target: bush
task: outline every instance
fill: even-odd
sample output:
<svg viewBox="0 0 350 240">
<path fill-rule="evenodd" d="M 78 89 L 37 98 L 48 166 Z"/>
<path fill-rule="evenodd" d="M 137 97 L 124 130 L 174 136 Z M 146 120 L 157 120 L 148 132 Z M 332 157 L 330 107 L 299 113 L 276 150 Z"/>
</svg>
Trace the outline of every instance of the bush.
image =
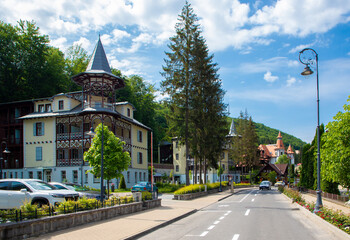
<svg viewBox="0 0 350 240">
<path fill-rule="evenodd" d="M 158 188 L 158 192 L 161 193 L 172 193 L 181 188 L 185 186 L 186 185 L 181 184 L 177 184 L 161 183 L 156 183 L 156 185 Z"/>
<path fill-rule="evenodd" d="M 125 181 L 124 176 L 122 176 L 119 184 L 119 189 L 126 189 L 126 185 Z"/>
<path fill-rule="evenodd" d="M 174 192 L 174 195 L 179 195 L 183 194 L 192 193 L 203 191 L 205 191 L 205 189 L 204 184 L 193 184 L 195 185 L 191 185 L 183 187 L 179 189 Z M 207 186 L 207 190 L 216 189 L 220 187 L 220 183 L 218 182 L 214 183 L 210 183 L 206 184 Z M 226 181 L 222 181 L 221 183 L 222 187 L 224 187 L 228 185 L 228 182 Z"/>
<path fill-rule="evenodd" d="M 142 194 L 142 199 L 143 201 L 148 200 L 152 200 L 152 194 L 151 193 L 147 191 L 143 191 Z"/>
</svg>

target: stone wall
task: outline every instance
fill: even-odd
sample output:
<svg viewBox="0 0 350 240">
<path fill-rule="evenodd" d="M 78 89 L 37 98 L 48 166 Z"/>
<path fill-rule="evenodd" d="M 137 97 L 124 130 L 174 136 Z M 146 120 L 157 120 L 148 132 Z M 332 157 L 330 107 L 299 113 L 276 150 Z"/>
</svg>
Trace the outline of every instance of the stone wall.
<svg viewBox="0 0 350 240">
<path fill-rule="evenodd" d="M 10 223 L 0 224 L 0 239 L 22 239 L 39 236 L 39 235 L 66 229 L 74 227 L 93 222 L 95 222 L 112 218 L 127 214 L 138 212 L 143 210 L 157 207 L 161 206 L 161 199 L 156 199 L 158 200 L 154 200 L 143 202 L 145 203 L 140 202 L 104 208 L 93 210 L 84 211 L 75 213 L 65 214 L 37 219 L 24 221 L 16 223 Z"/>
</svg>

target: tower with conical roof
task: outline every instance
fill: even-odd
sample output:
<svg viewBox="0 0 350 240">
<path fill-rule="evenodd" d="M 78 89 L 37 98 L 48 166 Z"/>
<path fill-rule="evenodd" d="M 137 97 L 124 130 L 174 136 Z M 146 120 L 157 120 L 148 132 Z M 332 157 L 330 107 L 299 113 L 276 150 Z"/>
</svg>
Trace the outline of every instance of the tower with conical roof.
<svg viewBox="0 0 350 240">
<path fill-rule="evenodd" d="M 288 157 L 292 160 L 290 161 L 292 165 L 293 163 L 294 165 L 295 160 L 294 162 L 294 155 L 295 153 L 292 148 L 290 144 L 287 150 L 287 153 Z"/>
<path fill-rule="evenodd" d="M 102 43 L 100 38 L 99 38 L 94 50 L 91 58 L 85 72 L 80 73 L 72 77 L 72 80 L 77 84 L 82 87 L 83 91 L 83 97 L 84 101 L 83 108 L 108 108 L 112 110 L 115 97 L 115 90 L 116 90 L 125 86 L 123 79 L 119 77 L 112 74 Z"/>
<path fill-rule="evenodd" d="M 280 131 L 277 137 L 277 140 L 275 150 L 276 159 L 277 158 L 282 155 L 285 154 L 285 149 L 282 138 L 281 133 Z"/>
</svg>

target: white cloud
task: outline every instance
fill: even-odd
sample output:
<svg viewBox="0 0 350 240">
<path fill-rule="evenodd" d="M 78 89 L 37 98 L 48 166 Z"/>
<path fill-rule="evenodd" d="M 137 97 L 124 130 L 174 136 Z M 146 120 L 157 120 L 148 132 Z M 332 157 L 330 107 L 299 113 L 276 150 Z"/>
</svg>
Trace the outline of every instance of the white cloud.
<svg viewBox="0 0 350 240">
<path fill-rule="evenodd" d="M 61 38 L 54 39 L 50 41 L 51 45 L 58 48 L 62 50 L 65 50 L 67 47 L 67 39 L 64 37 L 59 37 Z"/>
<path fill-rule="evenodd" d="M 272 76 L 271 72 L 269 71 L 267 71 L 264 75 L 264 80 L 266 80 L 268 82 L 272 83 L 276 81 L 277 79 L 278 81 L 278 76 Z"/>
<path fill-rule="evenodd" d="M 289 60 L 288 58 L 284 57 L 273 57 L 275 58 L 265 59 L 260 59 L 259 61 L 255 62 L 249 62 L 243 63 L 239 66 L 238 71 L 244 73 L 261 73 L 263 72 L 279 70 L 286 67 L 294 67 L 299 65 L 298 61 L 294 60 Z"/>
<path fill-rule="evenodd" d="M 88 38 L 83 37 L 82 36 L 79 40 L 74 42 L 73 45 L 81 45 L 84 49 L 89 50 L 92 45 L 90 41 L 91 40 L 86 39 Z"/>
<path fill-rule="evenodd" d="M 116 29 L 115 28 L 112 32 L 113 36 L 116 40 L 118 40 L 122 39 L 126 37 L 130 37 L 131 35 L 127 32 L 122 30 Z"/>
<path fill-rule="evenodd" d="M 292 77 L 289 75 L 288 74 L 288 78 L 286 82 L 287 82 L 287 87 L 291 87 L 292 85 L 296 83 L 296 78 Z"/>
</svg>

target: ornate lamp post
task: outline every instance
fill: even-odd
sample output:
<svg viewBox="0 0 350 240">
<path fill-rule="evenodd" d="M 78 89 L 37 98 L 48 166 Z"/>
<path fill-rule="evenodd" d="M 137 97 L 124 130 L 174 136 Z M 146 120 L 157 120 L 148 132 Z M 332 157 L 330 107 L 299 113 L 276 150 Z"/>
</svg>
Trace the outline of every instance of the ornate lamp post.
<svg viewBox="0 0 350 240">
<path fill-rule="evenodd" d="M 319 112 L 319 85 L 318 64 L 318 55 L 316 51 L 310 48 L 306 48 L 299 52 L 299 61 L 306 66 L 304 70 L 301 74 L 301 75 L 306 76 L 313 74 L 313 72 L 310 67 L 312 65 L 316 65 L 316 69 L 317 89 L 317 198 L 314 212 L 318 212 L 323 205 L 322 202 L 320 182 L 320 170 L 321 166 L 320 159 L 320 133 Z M 308 55 L 308 53 L 310 54 L 312 55 Z"/>
<path fill-rule="evenodd" d="M 103 165 L 104 157 L 103 159 L 104 144 L 103 123 L 103 118 L 101 118 L 102 128 L 101 145 L 101 183 L 100 200 L 103 207 L 104 194 L 103 173 Z M 94 131 L 93 127 L 91 127 L 90 132 L 86 133 L 90 136 L 94 136 L 97 134 Z"/>
<path fill-rule="evenodd" d="M 4 178 L 3 177 L 2 168 L 3 170 L 3 153 L 6 154 L 12 153 L 8 150 L 7 146 L 7 142 L 6 141 L 2 141 L 1 143 L 0 160 L 0 179 Z M 5 145 L 5 149 L 6 150 L 2 151 L 2 147 L 4 143 Z"/>
</svg>

